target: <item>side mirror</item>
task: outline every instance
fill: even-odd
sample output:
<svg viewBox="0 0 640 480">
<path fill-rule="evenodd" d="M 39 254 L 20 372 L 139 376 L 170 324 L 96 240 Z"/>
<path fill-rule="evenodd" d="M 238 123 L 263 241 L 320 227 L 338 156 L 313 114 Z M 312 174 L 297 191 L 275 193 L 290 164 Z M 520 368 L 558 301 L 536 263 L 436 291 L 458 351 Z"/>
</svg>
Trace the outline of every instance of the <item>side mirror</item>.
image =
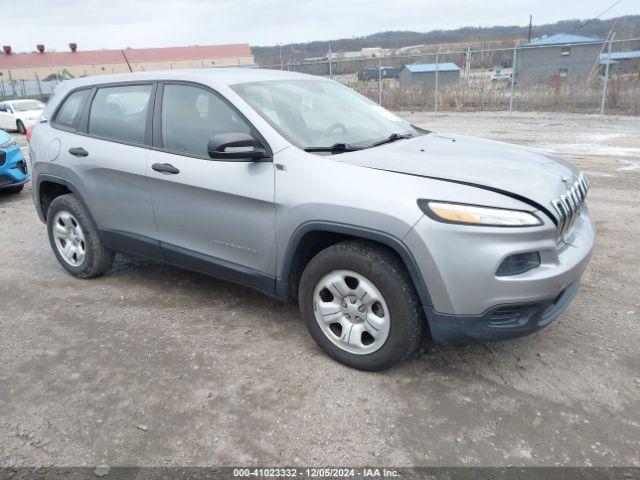
<svg viewBox="0 0 640 480">
<path fill-rule="evenodd" d="M 232 161 L 264 161 L 269 158 L 266 150 L 252 135 L 242 132 L 234 132 L 215 135 L 208 141 L 208 153 L 210 157 L 215 160 Z"/>
</svg>

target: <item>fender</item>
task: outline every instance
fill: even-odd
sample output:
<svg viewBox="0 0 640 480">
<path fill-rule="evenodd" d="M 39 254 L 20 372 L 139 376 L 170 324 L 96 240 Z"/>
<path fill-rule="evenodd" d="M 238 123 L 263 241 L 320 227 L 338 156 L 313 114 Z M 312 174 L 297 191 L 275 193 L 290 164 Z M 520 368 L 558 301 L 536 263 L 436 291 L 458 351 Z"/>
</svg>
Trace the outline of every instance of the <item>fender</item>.
<svg viewBox="0 0 640 480">
<path fill-rule="evenodd" d="M 36 187 L 33 192 L 34 201 L 39 218 L 44 223 L 46 223 L 45 217 L 46 213 L 42 211 L 42 207 L 40 193 L 41 184 L 46 181 L 59 184 L 64 186 L 70 190 L 82 204 L 91 217 L 95 224 L 95 222 L 87 205 L 76 187 L 69 180 L 53 175 L 44 173 L 37 175 Z"/>
<path fill-rule="evenodd" d="M 416 261 L 409 249 L 399 238 L 382 231 L 354 225 L 323 221 L 309 221 L 299 226 L 292 235 L 286 248 L 282 263 L 281 277 L 276 278 L 276 296 L 291 300 L 289 278 L 293 260 L 302 238 L 308 233 L 315 231 L 326 232 L 346 235 L 373 241 L 386 245 L 399 255 L 408 271 L 421 302 L 425 306 L 431 306 L 432 302 L 426 285 L 421 275 Z"/>
</svg>

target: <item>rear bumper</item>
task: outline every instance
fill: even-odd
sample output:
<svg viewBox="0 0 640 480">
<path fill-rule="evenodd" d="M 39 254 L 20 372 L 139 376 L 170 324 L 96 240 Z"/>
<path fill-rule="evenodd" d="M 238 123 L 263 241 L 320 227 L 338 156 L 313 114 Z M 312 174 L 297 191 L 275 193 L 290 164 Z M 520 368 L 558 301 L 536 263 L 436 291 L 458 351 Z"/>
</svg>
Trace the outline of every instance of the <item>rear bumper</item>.
<svg viewBox="0 0 640 480">
<path fill-rule="evenodd" d="M 431 333 L 434 342 L 440 345 L 448 346 L 511 339 L 528 335 L 540 330 L 551 323 L 565 311 L 577 293 L 580 283 L 576 281 L 565 289 L 556 297 L 537 302 L 501 305 L 491 308 L 481 315 L 454 315 L 438 313 L 431 307 L 425 307 Z"/>
</svg>

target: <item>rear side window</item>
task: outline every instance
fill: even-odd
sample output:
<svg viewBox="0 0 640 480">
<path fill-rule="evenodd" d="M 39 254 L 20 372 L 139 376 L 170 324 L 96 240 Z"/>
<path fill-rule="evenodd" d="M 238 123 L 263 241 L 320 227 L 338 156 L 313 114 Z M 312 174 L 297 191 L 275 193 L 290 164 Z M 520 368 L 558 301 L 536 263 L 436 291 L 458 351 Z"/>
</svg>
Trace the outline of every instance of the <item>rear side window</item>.
<svg viewBox="0 0 640 480">
<path fill-rule="evenodd" d="M 68 96 L 58 111 L 54 121 L 55 125 L 70 129 L 77 129 L 82 115 L 83 106 L 89 95 L 90 90 L 81 90 L 75 92 Z"/>
<path fill-rule="evenodd" d="M 145 132 L 152 85 L 128 85 L 115 87 L 103 87 L 98 89 L 92 103 L 89 119 L 88 133 L 100 137 L 128 143 L 145 144 Z"/>
<path fill-rule="evenodd" d="M 230 106 L 215 94 L 208 90 L 190 85 L 166 84 L 164 88 L 162 108 L 162 140 L 164 148 L 171 151 L 184 154 L 208 157 L 207 149 L 208 141 L 215 135 L 222 133 L 238 132 L 251 133 L 251 129 Z"/>
</svg>

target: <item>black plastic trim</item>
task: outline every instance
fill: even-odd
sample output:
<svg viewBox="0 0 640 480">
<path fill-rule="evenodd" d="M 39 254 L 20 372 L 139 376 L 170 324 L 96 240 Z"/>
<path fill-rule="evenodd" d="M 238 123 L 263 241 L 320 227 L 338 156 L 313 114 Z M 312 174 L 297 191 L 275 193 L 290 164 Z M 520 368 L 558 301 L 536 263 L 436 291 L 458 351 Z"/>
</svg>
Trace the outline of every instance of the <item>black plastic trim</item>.
<svg viewBox="0 0 640 480">
<path fill-rule="evenodd" d="M 241 285 L 253 288 L 263 293 L 274 296 L 274 289 L 275 279 L 271 276 L 259 271 L 231 262 L 164 242 L 159 242 L 168 263 L 194 271 L 237 283 Z"/>
<path fill-rule="evenodd" d="M 555 297 L 532 302 L 496 305 L 477 315 L 460 315 L 439 313 L 431 307 L 424 307 L 433 341 L 438 345 L 449 346 L 504 340 L 525 336 L 540 330 L 548 325 L 563 313 L 576 295 L 579 287 L 579 280 L 576 280 Z M 510 307 L 522 309 L 523 318 L 511 325 L 491 324 L 491 317 L 497 310 Z"/>
<path fill-rule="evenodd" d="M 116 251 L 151 259 L 232 282 L 255 289 L 270 296 L 274 297 L 274 277 L 247 267 L 171 244 L 154 239 L 124 231 L 99 229 L 100 234 L 106 246 Z"/>
<path fill-rule="evenodd" d="M 161 261 L 167 261 L 161 249 L 159 240 L 150 238 L 129 232 L 114 230 L 99 229 L 101 238 L 106 246 L 116 251 L 136 255 Z"/>
<path fill-rule="evenodd" d="M 306 234 L 316 231 L 342 234 L 373 241 L 381 243 L 389 247 L 399 255 L 408 271 L 421 301 L 423 305 L 431 306 L 432 302 L 428 290 L 415 259 L 407 246 L 399 239 L 383 231 L 342 223 L 322 221 L 309 221 L 299 226 L 290 239 L 286 249 L 282 265 L 281 276 L 276 279 L 276 295 L 291 301 L 290 279 L 292 263 L 301 240 Z"/>
<path fill-rule="evenodd" d="M 35 193 L 34 198 L 37 199 L 36 208 L 38 215 L 42 222 L 46 222 L 46 212 L 42 212 L 42 200 L 40 194 L 40 188 L 42 183 L 46 181 L 62 185 L 68 188 L 78 199 L 91 216 L 91 213 L 86 202 L 85 202 L 75 185 L 64 178 L 49 174 L 43 174 L 34 175 L 34 189 Z"/>
</svg>

